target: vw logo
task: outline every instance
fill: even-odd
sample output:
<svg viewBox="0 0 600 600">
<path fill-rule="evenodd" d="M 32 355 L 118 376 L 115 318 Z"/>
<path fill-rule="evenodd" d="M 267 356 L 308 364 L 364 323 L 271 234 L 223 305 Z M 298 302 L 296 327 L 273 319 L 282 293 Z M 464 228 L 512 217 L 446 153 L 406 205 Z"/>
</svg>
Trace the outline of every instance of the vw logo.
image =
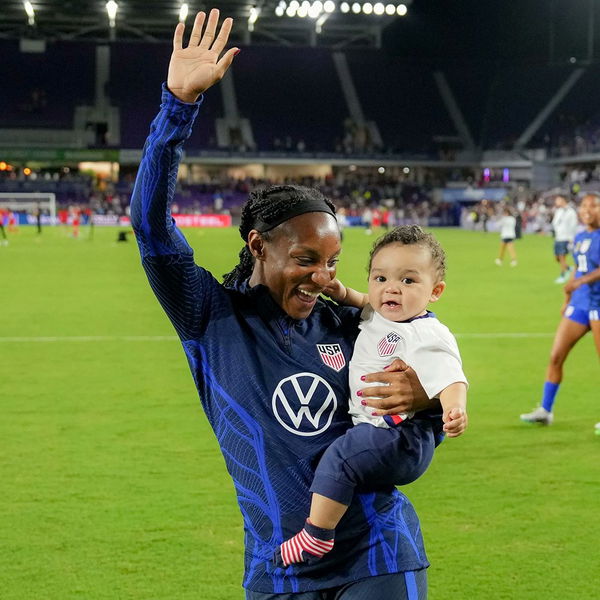
<svg viewBox="0 0 600 600">
<path fill-rule="evenodd" d="M 337 398 L 329 383 L 321 377 L 313 373 L 304 372 L 295 374 L 280 381 L 273 394 L 272 401 L 272 408 L 275 416 L 281 425 L 293 434 L 301 436 L 313 436 L 321 433 L 327 429 L 331 423 L 335 411 L 337 407 Z"/>
</svg>

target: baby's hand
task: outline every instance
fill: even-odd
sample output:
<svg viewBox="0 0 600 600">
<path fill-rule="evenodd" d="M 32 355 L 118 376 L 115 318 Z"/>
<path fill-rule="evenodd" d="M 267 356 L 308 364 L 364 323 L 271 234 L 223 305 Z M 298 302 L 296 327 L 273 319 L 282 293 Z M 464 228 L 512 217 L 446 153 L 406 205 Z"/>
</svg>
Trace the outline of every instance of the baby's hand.
<svg viewBox="0 0 600 600">
<path fill-rule="evenodd" d="M 346 289 L 339 279 L 336 278 L 331 281 L 329 285 L 325 287 L 321 292 L 336 302 L 341 303 L 345 300 L 347 293 Z"/>
<path fill-rule="evenodd" d="M 465 430 L 468 423 L 468 419 L 466 411 L 460 407 L 455 407 L 444 411 L 442 419 L 444 423 L 443 430 L 447 435 L 449 437 L 456 437 L 462 434 Z"/>
</svg>

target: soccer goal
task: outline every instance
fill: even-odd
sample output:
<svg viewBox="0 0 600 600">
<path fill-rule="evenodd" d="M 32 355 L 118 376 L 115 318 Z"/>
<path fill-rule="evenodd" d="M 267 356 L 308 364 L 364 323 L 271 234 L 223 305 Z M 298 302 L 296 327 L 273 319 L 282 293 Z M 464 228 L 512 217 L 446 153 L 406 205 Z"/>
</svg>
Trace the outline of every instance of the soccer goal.
<svg viewBox="0 0 600 600">
<path fill-rule="evenodd" d="M 56 198 L 54 193 L 32 192 L 33 193 L 19 192 L 0 192 L 0 208 L 4 208 L 12 211 L 21 212 L 31 212 L 37 209 L 48 210 L 50 214 L 52 223 L 56 223 Z"/>
</svg>

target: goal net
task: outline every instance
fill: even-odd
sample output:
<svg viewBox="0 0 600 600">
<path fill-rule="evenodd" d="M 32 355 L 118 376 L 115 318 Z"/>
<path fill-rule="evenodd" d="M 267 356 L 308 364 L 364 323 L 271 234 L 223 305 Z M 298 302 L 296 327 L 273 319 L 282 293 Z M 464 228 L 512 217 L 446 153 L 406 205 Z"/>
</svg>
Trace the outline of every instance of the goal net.
<svg viewBox="0 0 600 600">
<path fill-rule="evenodd" d="M 56 199 L 54 193 L 47 193 L 39 192 L 35 193 L 17 192 L 0 192 L 0 207 L 15 212 L 24 212 L 32 214 L 38 209 L 49 212 L 52 224 L 56 222 Z"/>
</svg>

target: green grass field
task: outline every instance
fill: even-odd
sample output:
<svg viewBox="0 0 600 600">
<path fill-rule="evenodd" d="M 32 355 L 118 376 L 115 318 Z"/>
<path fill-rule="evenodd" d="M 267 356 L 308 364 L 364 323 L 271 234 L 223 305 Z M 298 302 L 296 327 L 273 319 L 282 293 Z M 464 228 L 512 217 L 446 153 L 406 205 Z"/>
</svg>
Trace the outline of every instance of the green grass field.
<svg viewBox="0 0 600 600">
<path fill-rule="evenodd" d="M 116 244 L 116 229 L 96 229 L 94 240 L 71 240 L 63 230 L 46 228 L 38 240 L 33 228 L 22 228 L 0 252 L 1 285 L 0 374 L 0 597 L 5 600 L 130 599 L 242 600 L 242 522 L 220 452 L 200 407 L 182 349 L 146 281 L 134 241 Z M 569 358 L 552 428 L 541 428 L 520 423 L 518 415 L 537 404 L 561 299 L 549 238 L 529 236 L 518 243 L 519 267 L 494 266 L 498 235 L 438 229 L 449 259 L 448 289 L 434 311 L 456 333 L 471 384 L 469 402 L 470 428 L 463 437 L 443 443 L 429 472 L 405 490 L 420 515 L 430 562 L 430 599 L 585 599 L 600 598 L 598 562 L 600 534 L 600 438 L 593 434 L 593 424 L 600 420 L 600 372 L 591 337 L 582 340 Z M 219 276 L 233 266 L 240 244 L 236 230 L 187 230 L 198 261 Z M 366 253 L 373 240 L 361 231 L 348 230 L 338 275 L 349 284 L 364 289 Z"/>
</svg>

